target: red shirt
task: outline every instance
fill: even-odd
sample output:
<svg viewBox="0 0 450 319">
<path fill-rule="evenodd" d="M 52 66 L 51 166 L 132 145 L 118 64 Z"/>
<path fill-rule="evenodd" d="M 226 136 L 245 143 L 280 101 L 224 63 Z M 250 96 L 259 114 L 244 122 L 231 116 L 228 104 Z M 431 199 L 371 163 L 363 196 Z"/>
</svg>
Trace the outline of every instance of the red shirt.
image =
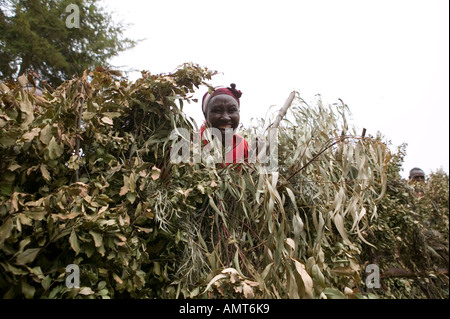
<svg viewBox="0 0 450 319">
<path fill-rule="evenodd" d="M 225 158 L 225 164 L 238 163 L 248 162 L 248 158 L 249 146 L 247 141 L 241 136 L 235 133 L 233 136 L 232 146 L 231 150 L 226 153 Z M 205 125 L 202 125 L 200 132 L 202 138 L 206 127 Z M 208 141 L 203 139 L 202 140 L 204 145 L 208 145 Z"/>
</svg>

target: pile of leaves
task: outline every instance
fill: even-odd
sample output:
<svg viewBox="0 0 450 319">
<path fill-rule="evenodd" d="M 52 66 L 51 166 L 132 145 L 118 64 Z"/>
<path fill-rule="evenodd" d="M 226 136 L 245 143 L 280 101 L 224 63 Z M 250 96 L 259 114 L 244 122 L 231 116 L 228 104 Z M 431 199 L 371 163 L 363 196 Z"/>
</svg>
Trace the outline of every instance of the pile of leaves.
<svg viewBox="0 0 450 319">
<path fill-rule="evenodd" d="M 2 84 L 0 127 L 1 162 L 0 225 L 0 289 L 3 297 L 54 298 L 81 296 L 96 297 L 159 297 L 176 265 L 176 249 L 180 242 L 180 232 L 169 230 L 157 220 L 176 214 L 172 209 L 183 194 L 168 191 L 160 177 L 162 163 L 168 163 L 169 148 L 168 137 L 175 126 L 187 127 L 186 117 L 181 110 L 183 102 L 189 102 L 195 89 L 215 73 L 194 65 L 185 65 L 171 75 L 144 75 L 133 84 L 110 71 L 99 69 L 74 80 L 67 81 L 53 92 L 38 97 L 24 87 L 32 78 L 21 77 L 17 84 Z M 65 268 L 70 264 L 80 265 L 81 289 L 67 289 Z"/>
<path fill-rule="evenodd" d="M 268 173 L 265 164 L 258 161 L 244 164 L 212 165 L 208 160 L 173 163 L 169 157 L 178 140 L 175 132 L 185 129 L 192 133 L 188 143 L 193 155 L 196 151 L 192 140 L 197 131 L 196 124 L 182 112 L 184 107 L 194 100 L 193 95 L 200 85 L 206 85 L 215 72 L 191 63 L 182 65 L 174 73 L 153 75 L 147 72 L 133 83 L 112 71 L 97 69 L 64 83 L 54 91 L 38 96 L 26 86 L 34 83 L 31 77 L 21 77 L 17 83 L 1 83 L 0 138 L 0 293 L 4 298 L 331 298 L 409 297 L 389 283 L 389 290 L 366 289 L 364 278 L 366 264 L 387 247 L 400 226 L 410 230 L 410 220 L 389 222 L 397 206 L 397 192 L 388 178 L 395 169 L 389 148 L 380 136 L 366 137 L 347 124 L 349 110 L 344 103 L 324 106 L 319 96 L 312 106 L 298 96 L 277 131 L 278 170 Z M 272 119 L 257 119 L 256 124 L 239 130 L 250 141 L 265 138 Z M 80 288 L 68 287 L 66 266 L 76 264 L 80 270 Z M 391 266 L 391 258 L 377 260 L 381 270 Z M 440 192 L 428 205 L 442 205 Z M 448 209 L 439 213 L 447 216 L 448 233 Z"/>
<path fill-rule="evenodd" d="M 386 195 L 379 205 L 379 217 L 371 228 L 368 239 L 376 244 L 375 248 L 367 247 L 361 256 L 362 260 L 379 265 L 381 272 L 381 286 L 376 293 L 383 298 L 449 298 L 449 279 L 448 275 L 449 263 L 449 176 L 442 169 L 427 175 L 425 183 L 409 182 L 401 178 L 399 174 L 403 159 L 406 154 L 406 143 L 398 147 L 397 153 L 393 156 L 388 169 L 388 183 Z"/>
</svg>

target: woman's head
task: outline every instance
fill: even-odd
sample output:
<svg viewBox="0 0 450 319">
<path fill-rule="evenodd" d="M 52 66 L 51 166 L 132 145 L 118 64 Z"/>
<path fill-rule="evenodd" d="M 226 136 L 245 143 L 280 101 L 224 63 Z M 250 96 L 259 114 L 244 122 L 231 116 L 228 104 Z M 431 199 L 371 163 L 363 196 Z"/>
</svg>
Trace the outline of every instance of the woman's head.
<svg viewBox="0 0 450 319">
<path fill-rule="evenodd" d="M 203 112 L 207 123 L 212 127 L 220 128 L 230 126 L 235 130 L 239 124 L 240 116 L 240 98 L 242 94 L 241 90 L 236 90 L 236 86 L 233 82 L 230 87 L 224 88 L 216 88 L 213 93 L 206 93 L 203 98 L 202 105 Z"/>
<path fill-rule="evenodd" d="M 242 91 L 236 90 L 236 84 L 231 84 L 231 87 L 227 88 L 217 88 L 212 94 L 206 93 L 203 98 L 202 108 L 208 126 L 219 129 L 224 137 L 225 135 L 225 130 L 228 129 L 236 130 L 239 125 L 240 119 L 240 103 L 239 99 L 242 95 Z"/>
</svg>

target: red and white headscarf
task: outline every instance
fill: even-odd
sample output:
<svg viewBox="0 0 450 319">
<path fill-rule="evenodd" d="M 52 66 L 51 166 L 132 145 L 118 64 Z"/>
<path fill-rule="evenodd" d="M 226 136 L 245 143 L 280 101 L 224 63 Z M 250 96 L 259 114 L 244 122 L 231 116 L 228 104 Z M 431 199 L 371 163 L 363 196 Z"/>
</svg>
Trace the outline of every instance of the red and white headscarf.
<svg viewBox="0 0 450 319">
<path fill-rule="evenodd" d="M 214 91 L 211 93 L 207 92 L 203 97 L 202 102 L 202 109 L 204 114 L 206 115 L 206 111 L 208 104 L 212 98 L 218 95 L 222 94 L 226 94 L 231 96 L 237 101 L 238 105 L 239 108 L 240 106 L 240 100 L 239 100 L 242 94 L 241 90 L 236 90 L 236 86 L 233 82 L 229 87 L 216 87 Z"/>
</svg>

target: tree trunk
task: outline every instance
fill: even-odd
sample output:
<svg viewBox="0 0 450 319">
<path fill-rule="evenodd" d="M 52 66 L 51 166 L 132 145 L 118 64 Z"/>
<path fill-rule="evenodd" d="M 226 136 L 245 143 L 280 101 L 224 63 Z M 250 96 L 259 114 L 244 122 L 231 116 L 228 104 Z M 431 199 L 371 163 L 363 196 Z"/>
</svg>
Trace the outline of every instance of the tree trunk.
<svg viewBox="0 0 450 319">
<path fill-rule="evenodd" d="M 32 56 L 28 54 L 24 56 L 23 55 L 19 71 L 18 76 L 20 76 L 23 74 L 30 68 L 32 59 L 31 57 Z"/>
</svg>

